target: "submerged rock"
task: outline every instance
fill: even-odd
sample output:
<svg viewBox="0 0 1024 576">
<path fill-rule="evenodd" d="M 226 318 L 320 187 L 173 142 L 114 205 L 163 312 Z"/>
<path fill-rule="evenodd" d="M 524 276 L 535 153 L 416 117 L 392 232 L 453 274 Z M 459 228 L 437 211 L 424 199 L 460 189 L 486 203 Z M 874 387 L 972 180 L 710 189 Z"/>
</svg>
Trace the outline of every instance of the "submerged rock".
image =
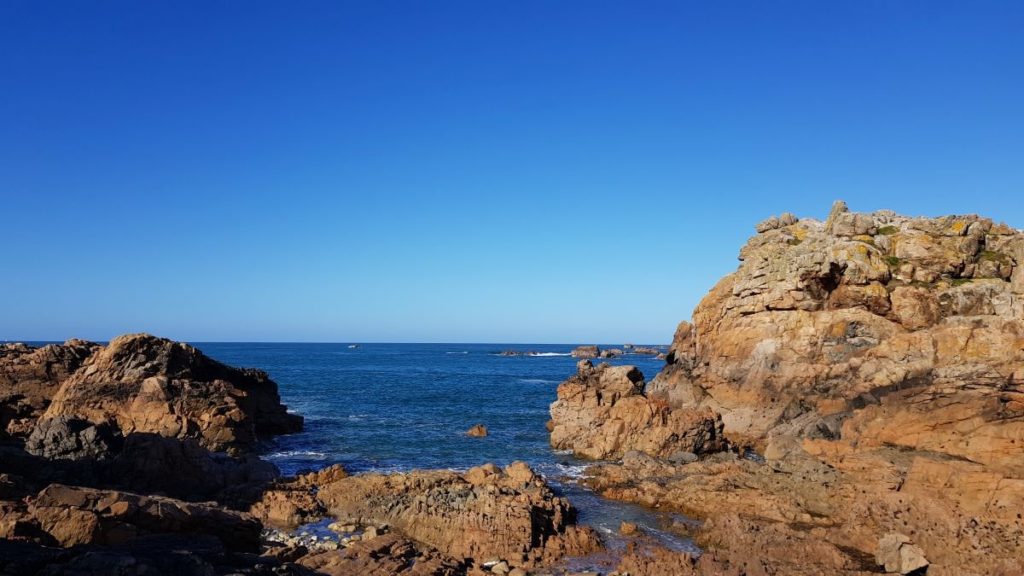
<svg viewBox="0 0 1024 576">
<path fill-rule="evenodd" d="M 477 424 L 472 427 L 465 433 L 467 436 L 479 438 L 488 436 L 488 431 L 487 427 L 482 424 Z"/>
</svg>

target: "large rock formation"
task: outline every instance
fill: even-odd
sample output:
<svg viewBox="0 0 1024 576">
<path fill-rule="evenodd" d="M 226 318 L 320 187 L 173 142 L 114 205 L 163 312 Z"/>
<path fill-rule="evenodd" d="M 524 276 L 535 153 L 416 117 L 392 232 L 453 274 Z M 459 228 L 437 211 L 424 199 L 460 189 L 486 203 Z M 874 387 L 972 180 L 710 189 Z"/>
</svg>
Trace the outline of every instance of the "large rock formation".
<svg viewBox="0 0 1024 576">
<path fill-rule="evenodd" d="M 692 322 L 679 325 L 665 371 L 649 386 L 652 395 L 665 397 L 671 405 L 708 406 L 722 413 L 727 435 L 761 446 L 771 445 L 774 437 L 839 437 L 841 422 L 867 405 L 879 405 L 850 428 L 874 442 L 924 449 L 927 442 L 942 444 L 941 451 L 969 459 L 998 460 L 1024 433 L 1024 423 L 1013 418 L 1021 412 L 1021 383 L 1024 377 L 1024 270 L 1017 262 L 1024 259 L 1024 234 L 979 216 L 954 216 L 934 219 L 901 217 L 890 212 L 852 213 L 839 202 L 826 222 L 803 220 L 756 235 L 741 249 L 739 270 L 721 280 L 695 310 Z M 927 434 L 885 434 L 885 423 L 921 421 L 921 412 L 938 427 Z"/>
<path fill-rule="evenodd" d="M 1024 386 L 1024 247 L 1024 233 L 981 217 L 906 218 L 890 212 L 854 213 L 838 202 L 825 222 L 788 216 L 766 220 L 740 253 L 740 269 L 722 279 L 677 330 L 665 369 L 642 390 L 650 403 L 662 403 L 672 411 L 711 410 L 721 415 L 725 435 L 734 446 L 747 446 L 763 454 L 764 463 L 727 452 L 687 464 L 652 458 L 631 449 L 662 457 L 635 434 L 618 434 L 624 461 L 591 468 L 590 485 L 608 496 L 686 512 L 706 521 L 694 537 L 717 559 L 714 569 L 693 565 L 699 573 L 794 574 L 859 574 L 888 569 L 943 574 L 1024 574 Z M 587 418 L 592 408 L 582 407 L 554 424 Z"/>
<path fill-rule="evenodd" d="M 295 430 L 301 427 L 301 418 L 287 414 L 273 382 L 262 372 L 236 369 L 219 364 L 186 345 L 144 335 L 124 336 L 104 346 L 75 340 L 39 348 L 18 344 L 0 346 L 0 409 L 5 433 L 0 435 L 0 574 L 158 574 L 289 573 L 282 562 L 252 562 L 261 545 L 261 522 L 229 507 L 247 507 L 278 474 L 276 467 L 248 453 L 258 436 Z"/>
<path fill-rule="evenodd" d="M 71 418 L 96 424 L 110 423 L 125 435 L 133 433 L 152 433 L 171 438 L 194 439 L 210 450 L 236 453 L 253 448 L 258 436 L 292 432 L 301 429 L 302 417 L 288 413 L 280 401 L 275 383 L 263 371 L 233 368 L 214 361 L 189 345 L 146 335 L 126 335 L 97 350 L 60 384 L 36 427 L 46 427 L 50 419 Z"/>
</svg>

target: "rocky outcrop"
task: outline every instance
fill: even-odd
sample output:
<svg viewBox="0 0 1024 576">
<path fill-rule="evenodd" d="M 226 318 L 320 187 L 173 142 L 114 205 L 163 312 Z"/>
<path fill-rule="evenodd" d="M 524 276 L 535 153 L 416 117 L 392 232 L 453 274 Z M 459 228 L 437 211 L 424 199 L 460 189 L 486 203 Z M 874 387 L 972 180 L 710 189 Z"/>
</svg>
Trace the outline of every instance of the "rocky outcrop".
<svg viewBox="0 0 1024 576">
<path fill-rule="evenodd" d="M 38 348 L 19 343 L 0 344 L 0 439 L 5 434 L 16 437 L 25 437 L 30 432 L 35 421 L 47 407 L 63 381 L 78 369 L 100 346 L 81 340 L 70 340 L 61 345 L 48 345 Z"/>
<path fill-rule="evenodd" d="M 591 530 L 576 525 L 576 511 L 565 499 L 555 496 L 545 482 L 523 463 L 513 463 L 503 469 L 493 465 L 485 465 L 461 474 L 445 471 L 430 471 L 388 475 L 370 474 L 349 477 L 320 486 L 316 495 L 333 517 L 387 525 L 396 531 L 454 558 L 484 560 L 495 557 L 513 566 L 531 566 L 567 555 L 580 555 L 599 549 L 599 541 Z"/>
<path fill-rule="evenodd" d="M 766 447 L 774 437 L 838 437 L 838 422 L 867 404 L 882 402 L 892 391 L 913 389 L 979 413 L 973 429 L 946 430 L 968 444 L 1000 442 L 990 429 L 1024 430 L 1022 423 L 1011 421 L 1024 379 L 1024 269 L 1016 264 L 1024 254 L 1024 234 L 981 217 L 907 218 L 889 212 L 853 213 L 839 203 L 825 223 L 806 219 L 759 233 L 741 250 L 739 270 L 723 279 L 698 306 L 691 322 L 679 325 L 666 368 L 649 387 L 652 395 L 665 397 L 672 405 L 708 406 L 721 413 L 729 436 Z M 902 407 L 923 406 L 920 401 L 900 400 Z M 1010 446 L 990 446 L 996 453 Z M 793 435 L 791 426 L 803 428 Z"/>
<path fill-rule="evenodd" d="M 269 486 L 263 491 L 261 499 L 250 507 L 250 513 L 263 521 L 265 525 L 283 529 L 293 529 L 303 524 L 318 521 L 328 514 L 326 506 L 317 495 L 321 487 L 336 482 L 349 475 L 341 465 L 334 465 L 320 471 L 278 481 Z"/>
<path fill-rule="evenodd" d="M 640 355 L 647 355 L 656 356 L 662 353 L 662 349 L 651 347 L 638 347 L 633 348 L 632 353 Z"/>
<path fill-rule="evenodd" d="M 62 418 L 79 420 L 96 424 L 110 423 L 125 435 L 136 432 L 152 433 L 171 438 L 194 439 L 210 450 L 236 453 L 251 449 L 259 436 L 292 432 L 301 429 L 301 416 L 289 414 L 280 402 L 276 384 L 262 371 L 231 368 L 211 359 L 189 345 L 146 335 L 127 335 L 115 339 L 86 359 L 80 367 L 63 381 L 36 427 L 48 427 L 48 421 Z"/>
<path fill-rule="evenodd" d="M 572 450 L 577 456 L 592 459 L 619 458 L 628 450 L 638 450 L 654 455 L 668 457 L 679 453 L 698 454 L 720 450 L 724 447 L 721 419 L 709 409 L 671 408 L 663 401 L 646 397 L 643 373 L 633 366 L 612 366 L 603 363 L 596 367 L 585 360 L 579 362 L 577 374 L 558 386 L 556 402 L 551 405 L 552 426 L 550 439 L 553 449 Z"/>
<path fill-rule="evenodd" d="M 299 429 L 302 418 L 288 414 L 279 399 L 276 386 L 263 372 L 231 368 L 215 362 L 190 346 L 145 335 L 121 336 L 105 346 L 75 340 L 39 348 L 6 344 L 0 354 L 0 396 L 33 408 L 19 413 L 24 418 L 9 420 L 7 429 L 29 430 L 27 435 L 13 434 L 12 441 L 0 446 L 0 472 L 13 472 L 29 478 L 37 490 L 49 483 L 82 484 L 100 488 L 169 495 L 188 500 L 215 500 L 243 506 L 257 498 L 259 489 L 278 475 L 275 466 L 243 453 L 254 446 L 258 436 Z M 229 450 L 235 457 L 218 452 Z"/>
<path fill-rule="evenodd" d="M 837 202 L 826 221 L 777 217 L 757 226 L 758 233 L 741 249 L 739 270 L 722 279 L 700 303 L 691 321 L 680 324 L 662 372 L 642 389 L 647 400 L 673 410 L 708 410 L 721 415 L 724 433 L 736 450 L 683 461 L 644 448 L 645 439 L 625 436 L 622 462 L 591 467 L 587 483 L 606 496 L 683 512 L 705 521 L 693 536 L 708 552 L 693 566 L 697 573 L 796 574 L 926 573 L 930 574 L 1015 574 L 1024 572 L 1024 527 L 1018 513 L 1024 506 L 1024 266 L 1024 233 L 975 215 L 909 219 L 891 212 L 855 213 Z M 581 402 L 557 424 L 589 417 L 594 408 Z M 716 559 L 717 568 L 702 568 L 706 558 Z M 589 436 L 585 430 L 574 434 L 580 443 Z"/>
<path fill-rule="evenodd" d="M 227 549 L 239 551 L 257 551 L 260 543 L 260 524 L 247 515 L 204 504 L 189 503 L 167 498 L 60 485 L 53 484 L 42 491 L 28 502 L 28 514 L 60 546 L 67 547 L 86 544 L 120 544 L 151 534 L 167 534 L 208 535 L 218 539 Z"/>
<path fill-rule="evenodd" d="M 405 474 L 368 474 L 348 476 L 340 466 L 274 483 L 250 511 L 267 525 L 285 529 L 329 517 L 335 520 L 331 528 L 344 533 L 365 527 L 358 542 L 371 544 L 347 548 L 343 556 L 322 554 L 300 562 L 304 565 L 340 575 L 359 566 L 363 573 L 398 574 L 390 562 L 413 557 L 419 558 L 415 574 L 448 574 L 451 567 L 477 565 L 494 558 L 510 567 L 534 567 L 571 555 L 580 555 L 599 550 L 601 545 L 593 530 L 576 525 L 576 511 L 566 500 L 555 495 L 543 480 L 524 463 L 513 463 L 503 469 L 490 464 L 471 469 L 463 474 L 447 471 L 416 471 Z M 377 573 L 364 566 L 368 552 L 386 545 L 389 550 L 396 546 L 390 557 L 378 559 Z M 387 526 L 388 536 L 380 537 L 381 526 Z"/>
<path fill-rule="evenodd" d="M 6 435 L 0 443 L 0 572 L 7 574 L 135 574 L 285 574 L 290 568 L 280 561 L 251 562 L 260 550 L 262 525 L 257 519 L 230 507 L 247 507 L 278 474 L 276 467 L 248 453 L 258 436 L 294 430 L 301 426 L 301 418 L 287 414 L 278 397 L 275 384 L 262 372 L 231 368 L 215 362 L 189 346 L 144 335 L 120 337 L 106 346 L 74 340 L 38 348 L 17 344 L 0 346 L 0 409 Z"/>
</svg>

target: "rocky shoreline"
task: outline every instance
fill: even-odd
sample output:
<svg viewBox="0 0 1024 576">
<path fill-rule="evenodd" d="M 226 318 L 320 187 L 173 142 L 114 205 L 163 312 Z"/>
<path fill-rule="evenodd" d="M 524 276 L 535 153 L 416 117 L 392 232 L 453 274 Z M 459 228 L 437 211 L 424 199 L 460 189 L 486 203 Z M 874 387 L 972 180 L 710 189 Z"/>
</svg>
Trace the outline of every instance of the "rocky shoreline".
<svg viewBox="0 0 1024 576">
<path fill-rule="evenodd" d="M 601 549 L 601 542 L 591 529 L 576 525 L 576 511 L 523 462 L 501 468 L 488 464 L 460 473 L 445 471 L 350 475 L 338 465 L 292 478 L 282 478 L 275 466 L 256 457 L 259 439 L 302 430 L 302 417 L 286 412 L 273 381 L 263 372 L 231 368 L 209 358 L 191 346 L 143 334 L 120 336 L 105 346 L 76 340 L 36 348 L 17 343 L 0 348 L 0 574 L 400 574 L 437 575 L 534 573 L 567 556 L 581 556 Z M 309 525 L 328 522 L 332 536 L 310 534 Z"/>
<path fill-rule="evenodd" d="M 838 202 L 825 222 L 782 215 L 756 225 L 757 234 L 741 249 L 739 270 L 722 279 L 676 332 L 661 372 L 649 381 L 637 368 L 597 363 L 622 351 L 577 347 L 577 373 L 559 385 L 549 424 L 551 446 L 592 461 L 583 483 L 601 496 L 696 518 L 670 528 L 693 539 L 704 552 L 697 556 L 660 547 L 623 523 L 632 544 L 614 556 L 618 575 L 1024 574 L 1024 266 L 1024 233 L 975 215 L 912 219 L 889 212 L 854 213 Z M 511 575 L 567 573 L 563 560 L 604 551 L 598 534 L 577 522 L 577 510 L 526 464 L 481 465 L 463 472 L 424 470 L 406 473 L 349 475 L 340 465 L 286 479 L 257 455 L 261 439 L 302 430 L 302 417 L 288 412 L 267 373 L 227 367 L 188 345 L 147 335 L 125 335 L 103 345 L 78 340 L 36 348 L 22 344 L 0 345 L 0 574 L 320 574 Z M 623 347 L 631 353 L 657 355 L 661 350 Z"/>
</svg>

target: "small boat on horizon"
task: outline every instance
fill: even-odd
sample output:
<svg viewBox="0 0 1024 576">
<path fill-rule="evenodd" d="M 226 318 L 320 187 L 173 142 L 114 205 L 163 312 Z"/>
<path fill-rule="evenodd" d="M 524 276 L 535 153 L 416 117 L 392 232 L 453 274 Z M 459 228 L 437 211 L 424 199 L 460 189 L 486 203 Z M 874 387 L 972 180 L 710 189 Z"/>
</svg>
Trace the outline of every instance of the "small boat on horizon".
<svg viewBox="0 0 1024 576">
<path fill-rule="evenodd" d="M 347 347 L 350 349 L 356 349 L 360 348 L 360 345 L 356 344 L 352 344 Z"/>
</svg>

